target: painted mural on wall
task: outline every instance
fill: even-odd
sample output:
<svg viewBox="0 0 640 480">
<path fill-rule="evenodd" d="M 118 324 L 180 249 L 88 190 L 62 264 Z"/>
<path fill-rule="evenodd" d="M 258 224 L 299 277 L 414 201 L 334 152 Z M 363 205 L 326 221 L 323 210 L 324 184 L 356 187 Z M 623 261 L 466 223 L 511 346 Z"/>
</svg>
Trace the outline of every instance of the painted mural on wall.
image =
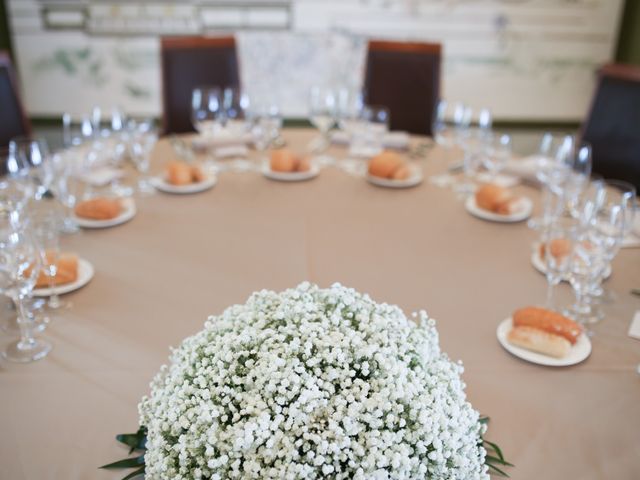
<svg viewBox="0 0 640 480">
<path fill-rule="evenodd" d="M 612 57 L 623 1 L 619 0 L 229 0 L 142 1 L 92 0 L 7 0 L 13 39 L 29 112 L 36 116 L 57 116 L 66 111 L 79 115 L 94 106 L 124 105 L 131 114 L 156 115 L 160 114 L 159 35 L 237 34 L 243 85 L 250 94 L 275 99 L 287 116 L 305 116 L 308 89 L 315 84 L 356 86 L 361 84 L 367 38 L 437 41 L 444 43 L 444 97 L 465 101 L 476 107 L 490 106 L 498 118 L 514 120 L 576 120 L 583 116 L 592 93 L 595 68 Z"/>
</svg>

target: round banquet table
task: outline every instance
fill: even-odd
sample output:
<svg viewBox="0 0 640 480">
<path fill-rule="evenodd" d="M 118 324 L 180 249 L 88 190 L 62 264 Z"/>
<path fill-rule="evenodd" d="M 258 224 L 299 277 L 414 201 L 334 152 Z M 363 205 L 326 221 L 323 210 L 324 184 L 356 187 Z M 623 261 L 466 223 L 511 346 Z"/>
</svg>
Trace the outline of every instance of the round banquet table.
<svg viewBox="0 0 640 480">
<path fill-rule="evenodd" d="M 626 335 L 634 312 L 640 309 L 640 298 L 628 294 L 631 288 L 640 286 L 640 249 L 622 249 L 613 264 L 613 275 L 605 284 L 617 299 L 604 307 L 608 317 L 594 328 L 593 352 L 585 362 L 569 368 L 550 368 L 527 363 L 507 353 L 496 340 L 496 326 L 516 308 L 544 302 L 546 281 L 530 264 L 531 245 L 537 236 L 524 224 L 496 224 L 472 217 L 450 189 L 439 188 L 426 181 L 415 189 L 397 190 L 380 188 L 334 167 L 327 167 L 314 180 L 296 183 L 275 182 L 256 172 L 222 172 L 214 189 L 200 194 L 180 196 L 160 193 L 136 200 L 138 212 L 133 221 L 114 228 L 91 230 L 63 238 L 63 247 L 94 263 L 97 275 L 85 288 L 66 296 L 74 307 L 53 320 L 45 334 L 55 347 L 46 359 L 26 366 L 0 362 L 0 477 L 4 479 L 117 479 L 123 472 L 97 470 L 98 466 L 125 457 L 127 452 L 114 439 L 114 434 L 137 429 L 137 403 L 148 391 L 149 382 L 169 356 L 169 347 L 201 329 L 206 318 L 232 304 L 244 302 L 253 291 L 263 289 L 283 290 L 306 280 L 325 286 L 338 282 L 370 294 L 377 301 L 399 304 L 407 313 L 423 308 L 437 321 L 443 351 L 464 362 L 468 397 L 476 409 L 492 418 L 487 438 L 501 444 L 508 459 L 517 466 L 509 471 L 513 479 L 640 479 L 640 378 L 635 369 L 640 360 L 640 343 Z M 427 176 L 445 171 L 447 155 L 436 146 L 416 162 Z M 287 129 L 282 134 L 292 148 L 302 150 L 316 133 L 305 129 Z M 155 171 L 176 154 L 166 138 L 155 147 L 152 163 Z M 556 289 L 559 305 L 573 300 L 569 285 Z M 520 185 L 516 190 L 531 197 L 539 211 L 539 191 Z M 331 152 L 338 160 L 346 155 L 345 147 L 332 147 Z"/>
</svg>

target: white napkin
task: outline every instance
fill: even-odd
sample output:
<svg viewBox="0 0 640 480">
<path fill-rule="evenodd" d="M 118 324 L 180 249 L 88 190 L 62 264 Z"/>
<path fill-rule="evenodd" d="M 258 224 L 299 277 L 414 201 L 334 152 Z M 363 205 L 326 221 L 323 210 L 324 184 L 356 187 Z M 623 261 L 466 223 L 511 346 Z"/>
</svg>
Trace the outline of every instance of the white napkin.
<svg viewBox="0 0 640 480">
<path fill-rule="evenodd" d="M 407 132 L 401 131 L 392 131 L 390 132 L 386 132 L 382 137 L 382 145 L 386 148 L 402 150 L 409 148 L 410 136 Z M 345 145 L 349 143 L 349 136 L 347 132 L 340 130 L 336 130 L 331 133 L 331 143 Z"/>
<path fill-rule="evenodd" d="M 100 167 L 102 168 L 93 169 L 91 172 L 80 175 L 79 178 L 84 182 L 93 186 L 100 187 L 106 186 L 114 180 L 122 178 L 124 174 L 123 170 L 107 167 Z"/>
<path fill-rule="evenodd" d="M 221 131 L 220 133 L 213 137 L 198 136 L 192 140 L 192 146 L 194 150 L 206 150 L 210 148 L 226 147 L 231 146 L 241 146 L 246 145 L 252 142 L 252 137 L 250 133 L 238 133 L 225 131 Z"/>
<path fill-rule="evenodd" d="M 520 179 L 515 176 L 500 174 L 493 177 L 487 172 L 483 172 L 478 175 L 477 178 L 480 182 L 485 183 L 491 183 L 499 186 L 505 188 L 510 188 L 515 186 L 520 183 Z"/>
<path fill-rule="evenodd" d="M 513 158 L 508 161 L 504 169 L 504 173 L 517 177 L 524 181 L 538 185 L 540 184 L 536 177 L 537 163 L 537 157 L 534 155 L 522 158 Z"/>
<path fill-rule="evenodd" d="M 214 156 L 217 158 L 236 158 L 240 157 L 243 158 L 248 155 L 248 148 L 244 145 L 231 145 L 227 146 L 220 146 L 214 149 Z"/>
</svg>

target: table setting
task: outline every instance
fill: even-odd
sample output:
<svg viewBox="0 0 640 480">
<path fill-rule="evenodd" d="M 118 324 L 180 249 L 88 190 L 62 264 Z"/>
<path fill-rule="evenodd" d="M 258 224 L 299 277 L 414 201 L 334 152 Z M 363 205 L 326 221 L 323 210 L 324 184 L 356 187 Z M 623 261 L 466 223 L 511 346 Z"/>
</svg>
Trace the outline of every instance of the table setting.
<svg viewBox="0 0 640 480">
<path fill-rule="evenodd" d="M 637 193 L 630 185 L 591 175 L 590 149 L 571 135 L 543 137 L 533 161 L 515 157 L 511 138 L 494 128 L 489 108 L 475 112 L 461 103 L 440 103 L 433 138 L 388 131 L 388 111 L 365 103 L 355 92 L 314 87 L 309 94 L 309 117 L 315 129 L 283 127 L 278 105 L 249 98 L 240 90 L 209 86 L 192 91 L 192 121 L 197 132 L 161 137 L 152 121 L 128 118 L 117 108 L 107 114 L 96 107 L 76 123 L 64 117 L 64 150 L 49 153 L 40 140 L 27 148 L 38 157 L 22 163 L 18 142 L 5 154 L 9 175 L 0 181 L 3 324 L 0 398 L 5 409 L 0 425 L 16 439 L 0 455 L 10 475 L 43 478 L 262 478 L 395 478 L 389 471 L 408 478 L 601 478 L 624 478 L 629 471 L 640 474 L 635 447 L 637 440 L 640 349 L 628 331 L 640 301 L 631 291 L 638 286 L 639 251 L 624 244 L 637 230 Z M 532 166 L 536 183 L 509 165 L 520 161 Z M 21 453 L 26 445 L 50 462 L 29 462 Z M 30 415 L 28 429 L 20 419 Z"/>
</svg>

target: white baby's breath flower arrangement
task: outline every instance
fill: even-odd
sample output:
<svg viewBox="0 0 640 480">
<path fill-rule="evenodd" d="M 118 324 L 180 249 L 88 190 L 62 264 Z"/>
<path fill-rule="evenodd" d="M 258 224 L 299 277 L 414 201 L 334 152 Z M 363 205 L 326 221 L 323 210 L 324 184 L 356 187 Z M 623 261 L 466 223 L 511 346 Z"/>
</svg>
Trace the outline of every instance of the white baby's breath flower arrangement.
<svg viewBox="0 0 640 480">
<path fill-rule="evenodd" d="M 151 383 L 151 392 L 139 405 L 141 431 L 118 438 L 125 444 L 145 451 L 142 456 L 106 466 L 135 467 L 149 479 L 368 479 L 489 479 L 488 468 L 506 464 L 498 447 L 482 440 L 487 425 L 466 399 L 461 374 L 464 368 L 440 351 L 435 322 L 422 311 L 409 320 L 398 307 L 374 302 L 367 296 L 337 284 L 325 289 L 305 283 L 281 293 L 266 291 L 254 293 L 244 305 L 231 306 L 222 315 L 210 317 L 202 331 L 186 339 Z M 485 447 L 496 454 L 489 456 Z"/>
</svg>

